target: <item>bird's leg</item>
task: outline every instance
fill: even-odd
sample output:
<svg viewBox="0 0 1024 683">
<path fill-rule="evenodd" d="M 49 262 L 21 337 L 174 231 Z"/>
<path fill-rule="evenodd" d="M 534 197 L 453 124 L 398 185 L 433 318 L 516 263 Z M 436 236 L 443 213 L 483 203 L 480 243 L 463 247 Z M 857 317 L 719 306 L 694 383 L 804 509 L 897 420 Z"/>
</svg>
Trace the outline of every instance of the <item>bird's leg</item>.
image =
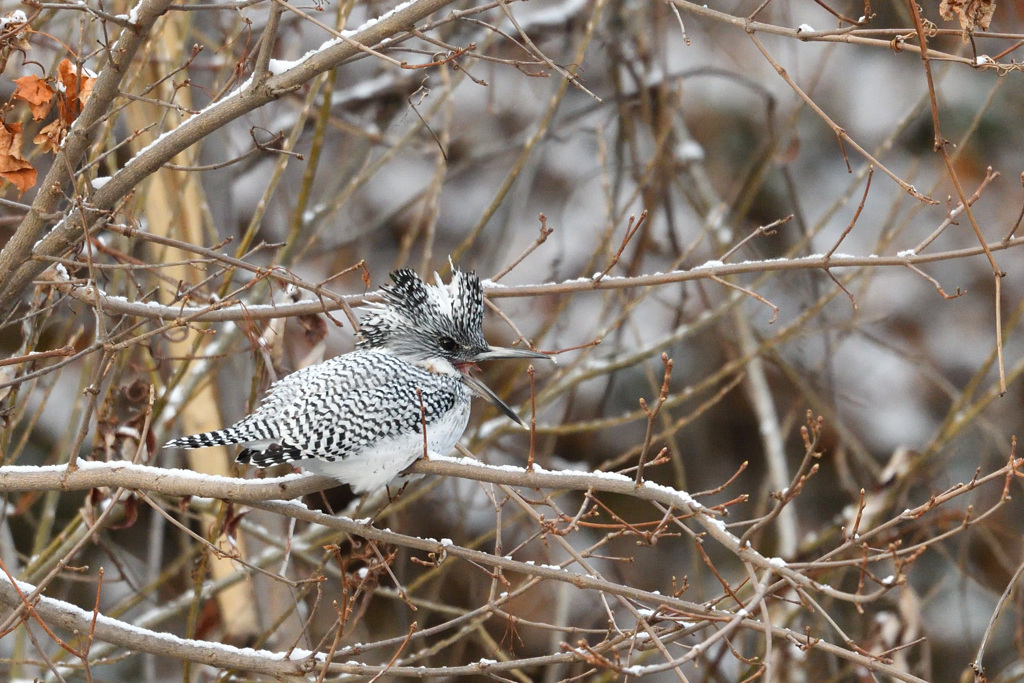
<svg viewBox="0 0 1024 683">
<path fill-rule="evenodd" d="M 393 495 L 391 491 L 389 484 L 385 486 L 388 497 L 388 503 L 391 504 L 398 500 L 404 492 L 410 483 L 407 479 L 402 485 Z"/>
</svg>

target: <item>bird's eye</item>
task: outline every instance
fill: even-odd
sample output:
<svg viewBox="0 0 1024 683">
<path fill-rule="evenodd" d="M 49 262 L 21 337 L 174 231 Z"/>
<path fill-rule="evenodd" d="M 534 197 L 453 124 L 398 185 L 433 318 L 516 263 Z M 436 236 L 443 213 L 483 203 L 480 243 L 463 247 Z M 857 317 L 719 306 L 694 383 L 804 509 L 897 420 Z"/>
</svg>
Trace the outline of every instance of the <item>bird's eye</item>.
<svg viewBox="0 0 1024 683">
<path fill-rule="evenodd" d="M 447 336 L 443 336 L 439 341 L 440 346 L 443 351 L 448 352 L 454 352 L 458 346 L 454 339 Z"/>
</svg>

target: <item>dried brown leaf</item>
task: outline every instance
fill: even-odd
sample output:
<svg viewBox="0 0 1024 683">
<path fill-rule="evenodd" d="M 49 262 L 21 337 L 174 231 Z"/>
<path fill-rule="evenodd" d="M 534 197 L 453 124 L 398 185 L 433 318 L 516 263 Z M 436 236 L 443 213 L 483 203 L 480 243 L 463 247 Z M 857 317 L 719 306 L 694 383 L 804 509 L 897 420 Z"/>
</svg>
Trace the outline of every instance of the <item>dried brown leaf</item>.
<svg viewBox="0 0 1024 683">
<path fill-rule="evenodd" d="M 237 548 L 237 537 L 238 525 L 242 520 L 251 510 L 247 508 L 240 509 L 229 503 L 222 528 L 222 532 L 228 540 L 232 548 Z"/>
<path fill-rule="evenodd" d="M 88 74 L 83 67 L 84 74 L 80 74 L 78 68 L 67 59 L 63 59 L 58 66 L 58 79 L 64 89 L 63 96 L 60 100 L 60 117 L 65 124 L 70 125 L 80 113 L 92 91 L 96 78 Z"/>
<path fill-rule="evenodd" d="M 965 45 L 968 41 L 969 35 L 977 29 L 988 30 L 996 7 L 994 0 L 941 0 L 939 11 L 943 19 L 950 21 L 957 15 L 962 31 L 962 40 Z"/>
<path fill-rule="evenodd" d="M 59 150 L 66 132 L 66 126 L 62 120 L 58 118 L 40 130 L 33 139 L 33 143 L 42 147 L 43 153 L 54 153 Z"/>
<path fill-rule="evenodd" d="M 78 101 L 83 109 L 92 93 L 92 92 L 96 79 L 95 77 L 83 76 L 80 80 L 80 87 L 78 95 Z"/>
<path fill-rule="evenodd" d="M 139 514 L 138 511 L 138 497 L 134 494 L 129 494 L 122 501 L 125 517 L 122 522 L 110 525 L 109 529 L 123 529 L 132 527 L 137 522 Z"/>
<path fill-rule="evenodd" d="M 323 316 L 316 314 L 303 315 L 298 317 L 298 322 L 304 331 L 305 341 L 310 344 L 317 344 L 326 338 L 328 331 L 327 322 Z"/>
<path fill-rule="evenodd" d="M 14 80 L 17 86 L 12 97 L 23 100 L 29 104 L 32 114 L 33 120 L 39 121 L 45 118 L 50 109 L 50 105 L 53 95 L 53 90 L 44 79 L 34 75 L 28 75 Z"/>
<path fill-rule="evenodd" d="M 0 124 L 0 177 L 15 185 L 19 190 L 19 196 L 35 184 L 37 173 L 33 166 L 23 156 L 21 152 L 22 140 L 22 127 L 20 123 Z"/>
</svg>

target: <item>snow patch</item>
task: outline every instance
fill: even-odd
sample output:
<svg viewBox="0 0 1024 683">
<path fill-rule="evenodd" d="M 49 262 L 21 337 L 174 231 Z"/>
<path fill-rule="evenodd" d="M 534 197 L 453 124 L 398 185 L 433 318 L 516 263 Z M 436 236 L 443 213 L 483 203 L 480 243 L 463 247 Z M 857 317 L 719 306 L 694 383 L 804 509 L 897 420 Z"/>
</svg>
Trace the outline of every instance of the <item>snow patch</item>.
<svg viewBox="0 0 1024 683">
<path fill-rule="evenodd" d="M 676 155 L 679 160 L 686 162 L 703 162 L 706 157 L 705 151 L 701 145 L 692 139 L 688 139 L 680 143 L 676 148 Z"/>
<path fill-rule="evenodd" d="M 285 60 L 271 59 L 268 64 L 268 69 L 272 75 L 279 75 L 299 65 L 302 61 L 289 61 Z"/>
<path fill-rule="evenodd" d="M 710 260 L 702 264 L 691 269 L 692 270 L 699 270 L 710 269 L 724 266 L 725 265 L 722 261 L 718 260 Z"/>
<path fill-rule="evenodd" d="M 8 25 L 19 24 L 25 24 L 27 20 L 26 14 L 21 10 L 15 10 L 0 18 L 0 31 L 4 30 Z"/>
</svg>

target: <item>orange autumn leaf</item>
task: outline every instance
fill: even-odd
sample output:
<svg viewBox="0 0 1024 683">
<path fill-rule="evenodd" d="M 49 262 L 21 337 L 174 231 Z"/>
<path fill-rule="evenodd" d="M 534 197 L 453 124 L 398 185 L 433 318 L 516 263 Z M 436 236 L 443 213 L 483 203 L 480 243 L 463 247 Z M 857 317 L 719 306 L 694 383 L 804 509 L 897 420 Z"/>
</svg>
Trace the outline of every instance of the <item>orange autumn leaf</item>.
<svg viewBox="0 0 1024 683">
<path fill-rule="evenodd" d="M 71 63 L 69 59 L 63 58 L 58 65 L 58 76 L 59 80 L 64 87 L 69 98 L 73 96 L 77 97 L 78 74 L 75 65 Z"/>
<path fill-rule="evenodd" d="M 19 196 L 34 185 L 36 181 L 37 172 L 27 160 L 21 155 L 22 135 L 22 127 L 20 123 L 4 124 L 0 122 L 0 178 L 12 183 L 19 189 Z"/>
<path fill-rule="evenodd" d="M 77 118 L 91 93 L 96 78 L 90 75 L 86 69 L 81 69 L 84 73 L 80 75 L 76 66 L 67 59 L 63 59 L 58 66 L 58 79 L 63 88 L 63 96 L 59 101 L 61 118 L 66 124 L 70 124 Z"/>
<path fill-rule="evenodd" d="M 88 99 L 91 95 L 96 78 L 97 77 L 83 76 L 80 80 L 80 89 L 78 97 L 80 103 L 83 109 Z"/>
<path fill-rule="evenodd" d="M 32 74 L 13 80 L 18 85 L 12 97 L 23 100 L 29 104 L 33 120 L 39 121 L 45 118 L 50 108 L 50 103 L 53 96 L 53 89 L 41 78 Z"/>
</svg>

